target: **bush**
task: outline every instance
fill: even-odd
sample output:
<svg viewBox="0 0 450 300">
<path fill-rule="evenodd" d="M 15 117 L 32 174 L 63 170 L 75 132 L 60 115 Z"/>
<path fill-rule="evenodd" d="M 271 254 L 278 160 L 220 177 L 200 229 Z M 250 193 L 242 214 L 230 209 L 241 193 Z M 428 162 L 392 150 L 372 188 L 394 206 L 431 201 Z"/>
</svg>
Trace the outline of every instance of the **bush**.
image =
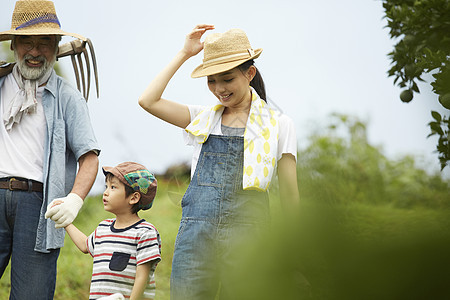
<svg viewBox="0 0 450 300">
<path fill-rule="evenodd" d="M 340 115 L 332 115 L 332 123 L 325 134 L 311 136 L 307 147 L 298 152 L 298 168 L 299 190 L 302 199 L 329 204 L 338 204 L 361 203 L 376 205 L 387 204 L 402 208 L 424 207 L 438 209 L 450 209 L 450 180 L 444 180 L 439 173 L 430 175 L 424 170 L 417 167 L 414 157 L 406 156 L 397 160 L 390 160 L 382 154 L 381 150 L 369 144 L 366 135 L 366 125 L 358 119 Z"/>
</svg>

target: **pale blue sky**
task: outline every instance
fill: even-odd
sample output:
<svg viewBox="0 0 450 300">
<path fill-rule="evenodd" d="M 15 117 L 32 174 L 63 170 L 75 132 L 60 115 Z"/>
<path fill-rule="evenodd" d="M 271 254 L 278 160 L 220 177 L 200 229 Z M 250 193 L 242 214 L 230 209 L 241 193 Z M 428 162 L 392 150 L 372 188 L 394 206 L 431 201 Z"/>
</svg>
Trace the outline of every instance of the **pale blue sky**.
<svg viewBox="0 0 450 300">
<path fill-rule="evenodd" d="M 399 101 L 400 90 L 387 75 L 390 63 L 387 55 L 393 48 L 394 41 L 390 40 L 383 15 L 382 2 L 373 0 L 318 0 L 314 1 L 290 0 L 169 1 L 137 0 L 124 1 L 110 0 L 80 0 L 74 1 L 54 0 L 63 30 L 78 33 L 90 38 L 94 44 L 98 61 L 100 81 L 100 100 L 91 92 L 89 103 L 91 117 L 102 151 L 100 158 L 101 165 L 113 165 L 128 160 L 140 162 L 156 173 L 162 172 L 171 164 L 189 160 L 192 150 L 183 143 L 181 130 L 152 117 L 138 106 L 137 99 L 150 81 L 172 58 L 183 45 L 185 35 L 198 23 L 214 23 L 217 32 L 223 32 L 231 28 L 240 28 L 246 31 L 253 47 L 265 49 L 257 62 L 266 84 L 268 95 L 273 102 L 294 120 L 300 145 L 304 145 L 306 136 L 327 122 L 327 118 L 332 111 L 357 116 L 368 123 L 369 142 L 380 147 L 391 158 L 410 153 L 424 158 L 420 160 L 437 170 L 439 166 L 435 151 L 436 138 L 425 138 L 430 133 L 427 124 L 431 120 L 430 109 L 443 112 L 428 84 L 419 85 L 422 91 L 409 105 Z M 203 60 L 201 55 L 191 59 L 182 67 L 169 84 L 164 97 L 188 104 L 214 104 L 215 100 L 208 90 L 204 79 L 190 79 L 190 73 Z M 0 31 L 9 29 L 15 0 L 2 1 L 0 13 Z M 61 62 L 69 80 L 74 81 L 70 60 L 65 58 Z M 103 177 L 101 173 L 93 191 L 102 191 Z"/>
</svg>

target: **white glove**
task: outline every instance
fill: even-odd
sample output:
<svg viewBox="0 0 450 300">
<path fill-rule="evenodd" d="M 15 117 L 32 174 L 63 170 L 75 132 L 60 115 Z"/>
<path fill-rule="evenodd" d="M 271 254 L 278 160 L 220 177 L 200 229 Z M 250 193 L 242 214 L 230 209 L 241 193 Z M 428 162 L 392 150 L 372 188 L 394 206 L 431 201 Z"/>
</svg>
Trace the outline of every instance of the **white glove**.
<svg viewBox="0 0 450 300">
<path fill-rule="evenodd" d="M 46 210 L 45 218 L 49 218 L 55 222 L 55 228 L 63 228 L 67 226 L 72 223 L 77 215 L 83 204 L 83 199 L 74 193 L 69 193 L 66 197 L 54 199 L 47 207 L 47 212 Z M 54 202 L 58 202 L 61 204 L 53 206 Z"/>
<path fill-rule="evenodd" d="M 123 295 L 120 293 L 117 293 L 107 296 L 96 299 L 98 300 L 123 300 L 125 299 Z"/>
</svg>

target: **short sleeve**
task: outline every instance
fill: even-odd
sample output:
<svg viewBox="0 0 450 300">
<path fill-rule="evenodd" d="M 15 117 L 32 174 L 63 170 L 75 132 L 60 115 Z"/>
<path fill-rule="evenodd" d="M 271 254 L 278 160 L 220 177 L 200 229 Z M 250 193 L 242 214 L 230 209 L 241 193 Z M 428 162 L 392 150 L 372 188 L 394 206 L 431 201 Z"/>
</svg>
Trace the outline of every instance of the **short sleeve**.
<svg viewBox="0 0 450 300">
<path fill-rule="evenodd" d="M 87 245 L 87 248 L 89 253 L 93 258 L 94 256 L 94 252 L 95 238 L 97 230 L 97 229 L 89 235 L 86 241 Z"/>
<path fill-rule="evenodd" d="M 286 153 L 294 155 L 294 156 L 297 161 L 297 138 L 294 123 L 291 118 L 283 114 L 280 116 L 279 125 L 280 126 L 279 130 L 278 149 L 277 160 L 281 159 L 282 155 Z"/>
<path fill-rule="evenodd" d="M 194 105 L 188 105 L 188 107 L 190 114 L 190 121 L 192 121 L 200 112 L 206 108 L 208 108 L 206 106 Z M 183 129 L 183 138 L 186 145 L 188 145 L 192 146 L 196 144 L 194 139 L 192 135 L 187 132 L 187 131 Z"/>
<path fill-rule="evenodd" d="M 90 151 L 92 151 L 98 155 L 100 151 L 91 123 L 88 107 L 86 102 L 83 98 L 79 98 L 72 94 L 72 98 L 67 103 L 66 114 L 64 118 L 66 123 L 67 142 L 69 145 L 77 160 L 84 154 Z M 69 97 L 70 93 L 64 94 Z"/>
<path fill-rule="evenodd" d="M 154 262 L 159 262 L 161 259 L 161 243 L 160 236 L 157 230 L 153 227 L 148 227 L 143 230 L 139 237 L 138 246 L 137 244 L 136 264 L 138 265 L 153 261 Z"/>
</svg>

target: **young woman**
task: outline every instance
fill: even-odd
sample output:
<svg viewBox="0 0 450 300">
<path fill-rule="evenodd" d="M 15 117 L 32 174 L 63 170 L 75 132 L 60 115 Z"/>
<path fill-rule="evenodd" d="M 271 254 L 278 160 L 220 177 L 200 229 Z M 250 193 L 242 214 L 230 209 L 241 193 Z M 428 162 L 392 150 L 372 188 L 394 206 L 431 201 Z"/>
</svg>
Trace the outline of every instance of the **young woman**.
<svg viewBox="0 0 450 300">
<path fill-rule="evenodd" d="M 202 44 L 201 38 L 205 32 L 215 28 L 211 25 L 197 25 L 187 36 L 183 48 L 160 74 L 150 84 L 139 99 L 139 103 L 146 111 L 163 120 L 184 129 L 187 144 L 195 146 L 192 162 L 192 180 L 182 200 L 182 218 L 175 246 L 171 279 L 171 299 L 214 299 L 220 285 L 220 299 L 233 298 L 233 284 L 230 274 L 238 270 L 236 262 L 239 247 L 246 237 L 261 233 L 270 216 L 267 191 L 275 170 L 278 174 L 280 194 L 283 204 L 290 211 L 295 210 L 299 200 L 296 169 L 296 158 L 297 150 L 295 130 L 292 120 L 266 105 L 264 83 L 259 72 L 252 62 L 261 54 L 262 49 L 253 50 L 244 31 L 234 28 L 222 34 L 216 33 L 208 35 Z M 161 98 L 168 83 L 175 73 L 186 60 L 198 54 L 203 48 L 204 54 L 203 64 L 196 68 L 191 76 L 195 78 L 206 76 L 209 89 L 220 103 L 211 107 L 189 106 Z"/>
</svg>

